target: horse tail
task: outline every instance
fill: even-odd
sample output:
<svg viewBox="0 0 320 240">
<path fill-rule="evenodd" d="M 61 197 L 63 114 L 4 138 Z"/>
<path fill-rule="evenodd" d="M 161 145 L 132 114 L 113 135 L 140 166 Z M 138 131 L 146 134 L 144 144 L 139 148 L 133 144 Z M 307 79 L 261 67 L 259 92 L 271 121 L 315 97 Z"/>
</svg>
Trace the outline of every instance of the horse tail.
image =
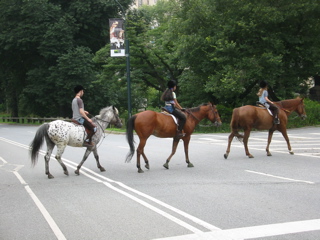
<svg viewBox="0 0 320 240">
<path fill-rule="evenodd" d="M 235 108 L 233 111 L 232 117 L 230 125 L 231 130 L 235 137 L 241 142 L 243 141 L 243 138 L 244 136 L 238 132 L 238 130 L 240 126 L 239 124 L 240 116 L 239 112 L 240 110 L 239 108 Z"/>
<path fill-rule="evenodd" d="M 45 124 L 41 125 L 37 131 L 35 136 L 33 140 L 30 144 L 29 152 L 31 157 L 32 164 L 33 166 L 37 163 L 38 155 L 40 149 L 43 144 L 45 135 L 46 136 L 48 136 L 47 129 L 48 131 L 49 126 L 46 122 Z"/>
<path fill-rule="evenodd" d="M 124 162 L 130 162 L 134 154 L 135 149 L 134 142 L 134 137 L 133 132 L 135 123 L 136 115 L 134 115 L 129 119 L 127 123 L 126 134 L 127 141 L 130 147 L 130 150 L 126 157 L 126 161 Z"/>
</svg>

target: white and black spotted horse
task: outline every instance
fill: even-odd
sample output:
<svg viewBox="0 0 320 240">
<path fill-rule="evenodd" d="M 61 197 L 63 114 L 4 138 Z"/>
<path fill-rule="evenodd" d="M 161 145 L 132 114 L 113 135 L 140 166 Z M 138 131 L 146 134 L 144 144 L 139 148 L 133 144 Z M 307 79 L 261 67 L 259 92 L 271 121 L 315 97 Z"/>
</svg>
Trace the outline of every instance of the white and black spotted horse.
<svg viewBox="0 0 320 240">
<path fill-rule="evenodd" d="M 54 178 L 49 171 L 49 162 L 54 146 L 57 145 L 57 152 L 55 157 L 62 167 L 64 171 L 64 174 L 68 175 L 68 171 L 64 163 L 62 162 L 61 157 L 67 145 L 74 147 L 82 147 L 86 134 L 84 127 L 81 125 L 77 125 L 73 123 L 61 120 L 56 120 L 49 123 L 45 123 L 39 127 L 33 140 L 30 145 L 30 153 L 32 164 L 35 165 L 37 161 L 39 152 L 45 137 L 47 145 L 47 151 L 45 157 L 45 172 L 49 179 Z M 99 158 L 97 151 L 97 146 L 104 133 L 104 131 L 109 124 L 112 124 L 120 128 L 122 125 L 118 110 L 113 105 L 105 108 L 101 109 L 100 114 L 92 119 L 97 128 L 96 133 L 92 136 L 93 147 L 88 147 L 82 160 L 75 171 L 75 174 L 79 175 L 79 170 L 91 152 L 93 151 L 97 164 L 97 167 L 102 171 L 106 170 L 100 165 Z"/>
</svg>

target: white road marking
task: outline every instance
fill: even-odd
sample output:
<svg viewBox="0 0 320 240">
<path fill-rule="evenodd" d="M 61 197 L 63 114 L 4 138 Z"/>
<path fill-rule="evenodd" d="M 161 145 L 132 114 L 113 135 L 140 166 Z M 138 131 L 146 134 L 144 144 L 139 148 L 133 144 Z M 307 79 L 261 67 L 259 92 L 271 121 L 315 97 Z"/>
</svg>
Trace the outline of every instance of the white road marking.
<svg viewBox="0 0 320 240">
<path fill-rule="evenodd" d="M 320 231 L 320 219 L 313 219 L 315 220 L 310 220 L 291 222 L 282 223 L 265 225 L 249 227 L 230 229 L 204 233 L 200 234 L 191 234 L 187 235 L 164 238 L 159 238 L 155 240 L 227 240 L 225 239 L 232 240 L 249 239 L 266 237 L 277 236 L 281 235 L 298 233 L 312 231 Z"/>
<path fill-rule="evenodd" d="M 0 159 L 4 164 L 7 164 L 7 160 L 6 162 L 1 156 Z"/>
<path fill-rule="evenodd" d="M 125 189 L 143 197 L 164 207 L 182 216 L 207 229 L 212 231 L 221 229 L 212 225 L 178 209 L 171 206 L 161 201 L 141 192 L 131 188 L 127 186 L 121 182 L 115 181 L 109 178 L 107 178 L 87 168 L 82 166 L 81 170 L 82 170 L 81 174 L 85 175 L 90 178 L 98 182 L 101 182 L 113 190 L 118 192 L 152 210 L 174 222 L 180 225 L 193 232 L 202 232 L 202 231 L 163 211 L 134 196 L 134 195 L 128 193 L 110 184 L 110 183 L 114 183 Z M 76 170 L 76 163 L 66 159 L 62 158 L 66 165 Z M 106 180 L 102 181 L 96 177 Z M 94 177 L 90 175 L 96 175 Z"/>
<path fill-rule="evenodd" d="M 315 183 L 310 181 L 300 180 L 289 178 L 278 176 L 270 174 L 259 172 L 249 170 L 245 170 L 246 172 L 262 175 L 266 176 L 280 179 L 284 180 L 297 182 L 301 182 L 309 184 L 315 184 Z"/>
<path fill-rule="evenodd" d="M 18 165 L 12 172 L 18 179 L 23 186 L 24 184 L 25 189 L 32 199 L 36 205 L 47 222 L 54 233 L 58 240 L 66 240 L 65 236 L 64 235 L 49 213 L 39 199 L 34 193 L 27 183 L 26 182 L 18 172 L 18 170 L 22 168 L 22 165 Z M 0 157 L 0 160 L 6 164 L 7 164 L 7 161 Z"/>
</svg>

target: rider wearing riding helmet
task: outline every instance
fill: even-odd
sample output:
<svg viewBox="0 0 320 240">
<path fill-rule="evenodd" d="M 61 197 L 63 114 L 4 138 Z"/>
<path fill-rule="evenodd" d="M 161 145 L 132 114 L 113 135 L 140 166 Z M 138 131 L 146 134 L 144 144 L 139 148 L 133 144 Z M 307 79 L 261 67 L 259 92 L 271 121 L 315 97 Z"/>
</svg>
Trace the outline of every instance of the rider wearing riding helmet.
<svg viewBox="0 0 320 240">
<path fill-rule="evenodd" d="M 88 147 L 93 147 L 94 145 L 92 142 L 92 137 L 95 133 L 96 131 L 96 127 L 92 121 L 92 120 L 86 115 L 90 113 L 84 110 L 84 104 L 82 99 L 80 98 L 84 95 L 84 90 L 83 86 L 79 85 L 77 85 L 74 89 L 74 91 L 76 95 L 72 102 L 72 107 L 73 115 L 72 119 L 76 120 L 79 124 L 83 125 L 85 128 L 89 130 L 89 132 L 86 139 L 83 144 L 83 146 Z"/>
<path fill-rule="evenodd" d="M 168 80 L 167 87 L 168 87 L 163 93 L 161 97 L 161 101 L 165 101 L 165 106 L 166 110 L 180 120 L 175 138 L 179 139 L 185 136 L 186 135 L 182 133 L 182 131 L 186 122 L 186 115 L 180 111 L 183 110 L 176 97 L 176 95 L 174 91 L 176 90 L 176 83 L 174 80 L 170 80 L 169 82 Z"/>
<path fill-rule="evenodd" d="M 270 109 L 272 112 L 274 116 L 274 124 L 280 124 L 280 121 L 278 117 L 279 111 L 278 107 L 268 98 L 268 84 L 266 81 L 262 80 L 260 83 L 260 88 L 257 94 L 259 97 L 259 102 L 265 106 L 265 107 Z"/>
</svg>

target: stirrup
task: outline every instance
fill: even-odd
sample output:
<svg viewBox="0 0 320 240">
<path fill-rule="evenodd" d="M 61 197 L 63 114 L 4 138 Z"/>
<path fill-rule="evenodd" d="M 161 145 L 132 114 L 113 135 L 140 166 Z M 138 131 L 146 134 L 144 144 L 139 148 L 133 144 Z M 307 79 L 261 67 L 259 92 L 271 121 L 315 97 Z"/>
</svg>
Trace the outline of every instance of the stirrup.
<svg viewBox="0 0 320 240">
<path fill-rule="evenodd" d="M 179 139 L 185 136 L 185 132 L 184 134 L 183 131 L 181 131 L 177 130 L 175 138 L 179 138 Z"/>
<path fill-rule="evenodd" d="M 95 143 L 91 142 L 84 141 L 83 143 L 83 147 L 94 147 L 95 145 Z"/>
</svg>

